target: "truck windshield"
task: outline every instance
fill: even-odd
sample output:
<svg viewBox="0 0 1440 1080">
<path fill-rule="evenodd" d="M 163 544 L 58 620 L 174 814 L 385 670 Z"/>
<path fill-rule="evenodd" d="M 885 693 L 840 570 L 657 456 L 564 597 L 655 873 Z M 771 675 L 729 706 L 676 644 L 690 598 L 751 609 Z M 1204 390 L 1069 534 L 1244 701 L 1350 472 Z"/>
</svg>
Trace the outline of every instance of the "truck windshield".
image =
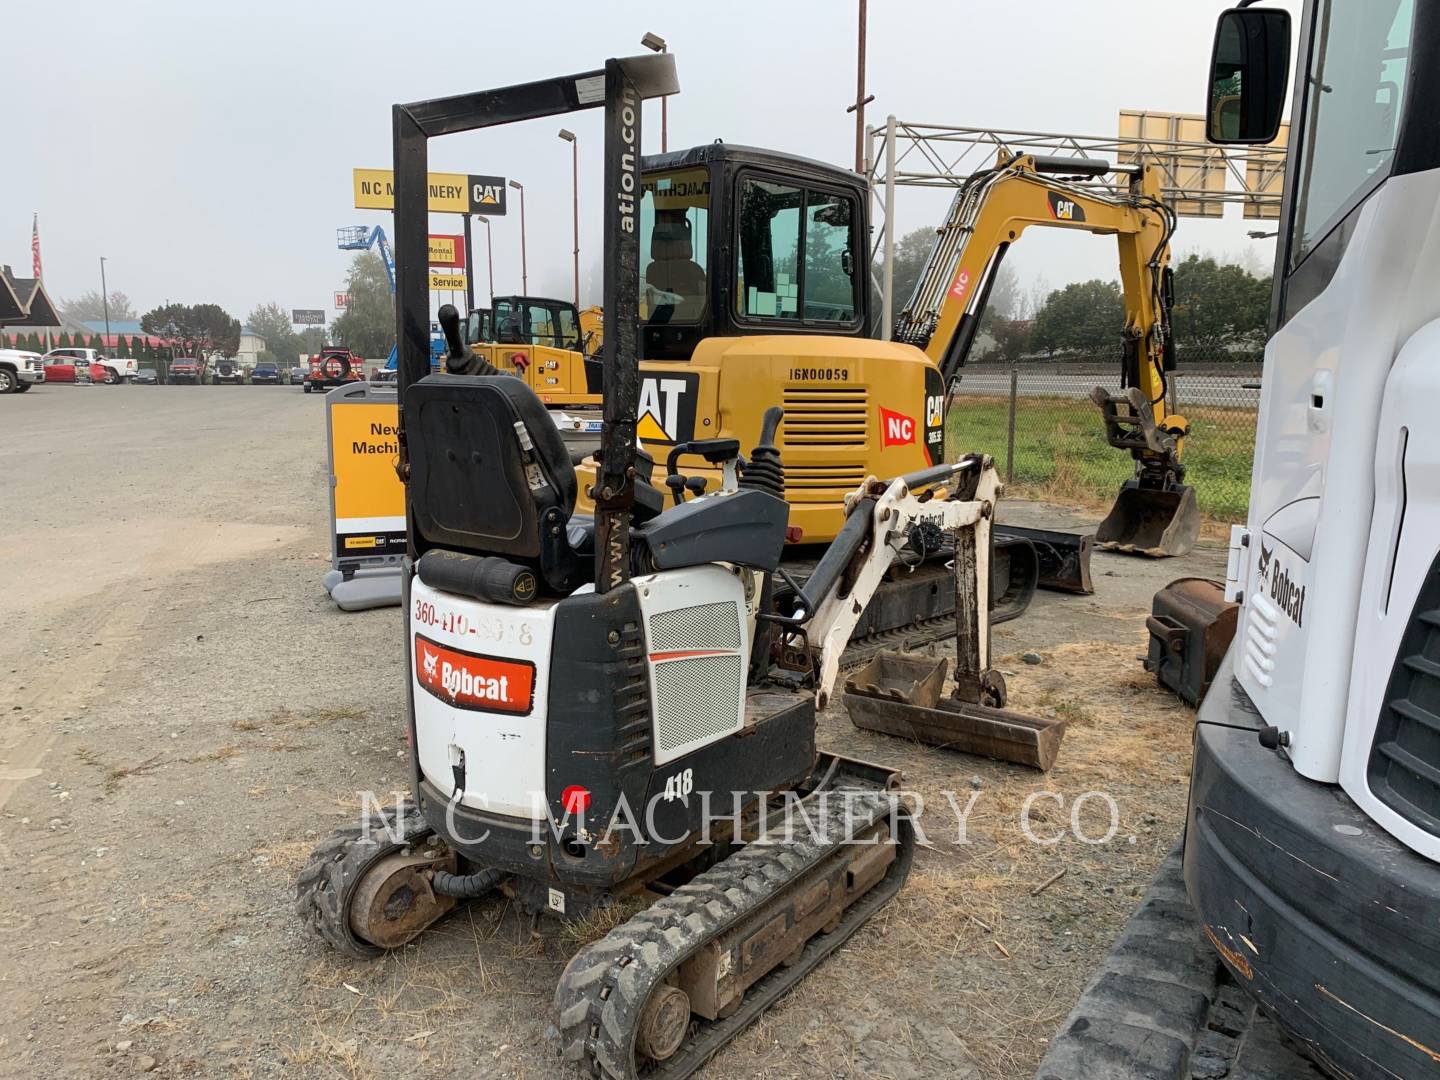
<svg viewBox="0 0 1440 1080">
<path fill-rule="evenodd" d="M 640 243 L 642 264 L 640 310 L 641 319 L 652 324 L 700 322 L 707 310 L 707 266 L 710 187 L 708 170 L 699 168 L 648 174 L 643 178 L 640 212 Z"/>
</svg>

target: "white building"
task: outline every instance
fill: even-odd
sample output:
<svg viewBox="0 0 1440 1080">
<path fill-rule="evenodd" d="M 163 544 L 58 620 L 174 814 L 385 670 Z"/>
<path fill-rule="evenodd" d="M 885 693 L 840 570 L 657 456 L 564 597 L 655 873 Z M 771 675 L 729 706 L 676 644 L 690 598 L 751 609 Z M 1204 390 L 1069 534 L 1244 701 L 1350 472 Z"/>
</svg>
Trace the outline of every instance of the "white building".
<svg viewBox="0 0 1440 1080">
<path fill-rule="evenodd" d="M 247 371 L 253 369 L 258 360 L 258 355 L 266 349 L 266 343 L 265 338 L 249 327 L 242 325 L 236 357 L 237 362 Z"/>
</svg>

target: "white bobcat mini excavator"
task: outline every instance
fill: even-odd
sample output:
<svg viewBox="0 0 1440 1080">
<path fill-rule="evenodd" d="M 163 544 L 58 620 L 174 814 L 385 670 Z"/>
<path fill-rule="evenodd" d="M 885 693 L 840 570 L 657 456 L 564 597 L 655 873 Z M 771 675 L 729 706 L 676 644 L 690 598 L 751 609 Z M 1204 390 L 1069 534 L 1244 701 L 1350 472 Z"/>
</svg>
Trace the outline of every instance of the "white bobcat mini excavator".
<svg viewBox="0 0 1440 1080">
<path fill-rule="evenodd" d="M 655 901 L 571 959 L 555 995 L 561 1056 L 591 1076 L 686 1077 L 849 937 L 902 886 L 913 855 L 913 837 L 890 770 L 816 752 L 816 711 L 827 703 L 849 635 L 891 564 L 931 553 L 947 533 L 954 544 L 960 635 L 987 676 L 990 525 L 1001 486 L 990 459 L 971 456 L 886 482 L 867 479 L 850 498 L 847 521 L 780 613 L 772 602 L 788 522 L 783 462 L 773 443 L 783 410 L 771 407 L 747 458 L 734 438 L 691 442 L 691 452 L 722 470 L 720 487 L 667 506 L 637 445 L 639 239 L 635 224 L 642 99 L 678 91 L 671 54 L 607 61 L 603 70 L 394 108 L 401 469 L 407 492 L 407 554 L 403 574 L 413 800 L 382 828 L 343 830 L 318 848 L 298 881 L 298 909 L 306 925 L 335 947 L 361 957 L 405 944 L 461 900 L 502 888 L 527 910 L 578 919 L 627 897 Z M 444 373 L 429 373 L 425 206 L 428 138 L 593 107 L 604 107 L 605 268 L 604 425 L 591 517 L 577 517 L 573 463 L 535 391 L 466 350 L 453 307 L 439 311 L 450 348 Z"/>
<path fill-rule="evenodd" d="M 1302 16 L 1248 518 L 1232 535 L 1227 592 L 1240 605 L 1237 629 L 1197 717 L 1183 858 L 1173 857 L 1048 1053 L 1038 1075 L 1045 1079 L 1315 1076 L 1304 1060 L 1276 1067 L 1264 1031 L 1278 1027 L 1324 1074 L 1358 1080 L 1440 1077 L 1440 424 L 1440 0 L 1304 0 Z M 1276 138 L 1286 97 L 1293 26 L 1288 11 L 1243 4 L 1220 15 L 1207 91 L 1209 140 L 1223 144 L 1265 144 Z M 1198 615 L 1184 630 L 1204 636 Z"/>
</svg>

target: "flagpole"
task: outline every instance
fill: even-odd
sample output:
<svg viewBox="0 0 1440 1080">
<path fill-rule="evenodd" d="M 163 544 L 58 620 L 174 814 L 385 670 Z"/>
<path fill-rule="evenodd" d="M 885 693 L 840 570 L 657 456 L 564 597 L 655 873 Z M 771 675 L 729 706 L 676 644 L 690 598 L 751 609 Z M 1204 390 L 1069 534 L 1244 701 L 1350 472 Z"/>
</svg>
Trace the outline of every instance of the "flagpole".
<svg viewBox="0 0 1440 1080">
<path fill-rule="evenodd" d="M 38 228 L 38 211 L 32 213 L 32 273 L 38 287 L 43 284 L 43 277 Z M 50 329 L 47 325 L 45 336 L 45 351 L 49 353 L 51 346 L 51 336 Z"/>
</svg>

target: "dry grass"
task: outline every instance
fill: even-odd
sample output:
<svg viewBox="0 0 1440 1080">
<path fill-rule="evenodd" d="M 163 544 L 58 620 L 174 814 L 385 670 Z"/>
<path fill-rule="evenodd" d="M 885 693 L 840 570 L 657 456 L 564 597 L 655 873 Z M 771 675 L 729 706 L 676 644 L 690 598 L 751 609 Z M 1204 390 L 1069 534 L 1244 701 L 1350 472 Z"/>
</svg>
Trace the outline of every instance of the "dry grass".
<svg viewBox="0 0 1440 1080">
<path fill-rule="evenodd" d="M 261 731 L 288 730 L 292 731 L 332 725 L 346 721 L 361 721 L 369 716 L 369 708 L 314 708 L 296 711 L 285 708 L 276 710 L 263 720 L 252 718 L 240 718 L 232 721 L 231 726 L 234 731 L 247 733 Z"/>
</svg>

